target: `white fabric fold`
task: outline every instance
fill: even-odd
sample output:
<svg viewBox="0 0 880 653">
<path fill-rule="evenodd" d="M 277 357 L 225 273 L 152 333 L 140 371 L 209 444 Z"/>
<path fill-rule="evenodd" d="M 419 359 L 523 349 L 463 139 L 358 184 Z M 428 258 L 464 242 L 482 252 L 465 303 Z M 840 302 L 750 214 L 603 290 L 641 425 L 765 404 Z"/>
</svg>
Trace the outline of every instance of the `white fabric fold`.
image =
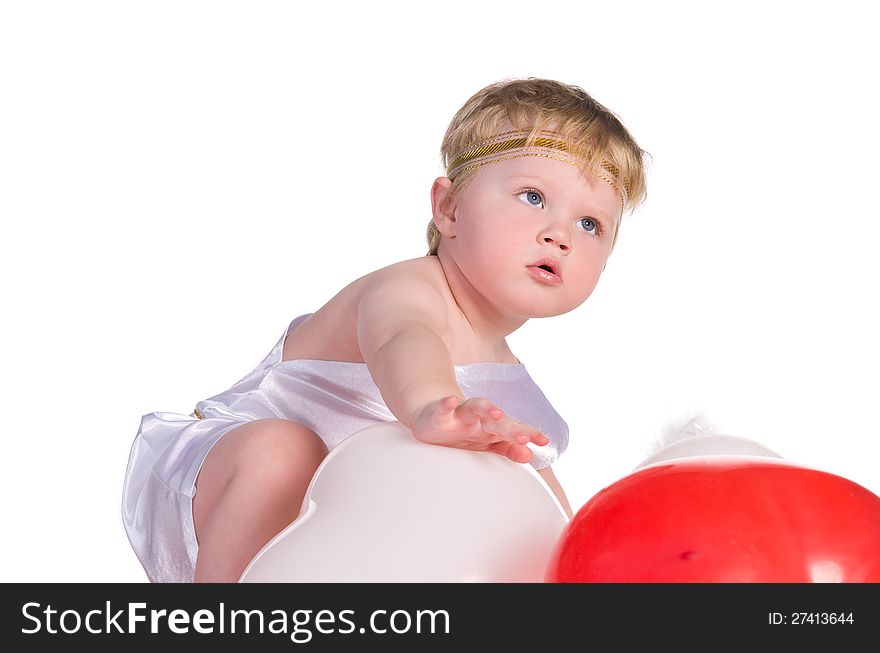
<svg viewBox="0 0 880 653">
<path fill-rule="evenodd" d="M 397 420 L 384 403 L 365 363 L 313 360 L 281 361 L 284 340 L 309 314 L 298 316 L 265 359 L 253 370 L 226 391 L 196 404 L 203 418 L 159 411 L 144 416 L 132 447 L 123 489 L 123 521 L 129 539 L 151 582 L 192 582 L 198 547 L 192 523 L 192 504 L 198 472 L 211 447 L 232 428 L 256 419 L 281 418 L 301 423 L 317 433 L 331 450 L 351 434 L 379 422 Z M 568 428 L 521 364 L 475 363 L 455 366 L 456 378 L 465 397 L 482 397 L 494 402 L 513 418 L 536 427 L 551 439 L 543 448 L 530 445 L 534 454 L 531 463 L 537 470 L 551 464 L 568 446 Z"/>
</svg>

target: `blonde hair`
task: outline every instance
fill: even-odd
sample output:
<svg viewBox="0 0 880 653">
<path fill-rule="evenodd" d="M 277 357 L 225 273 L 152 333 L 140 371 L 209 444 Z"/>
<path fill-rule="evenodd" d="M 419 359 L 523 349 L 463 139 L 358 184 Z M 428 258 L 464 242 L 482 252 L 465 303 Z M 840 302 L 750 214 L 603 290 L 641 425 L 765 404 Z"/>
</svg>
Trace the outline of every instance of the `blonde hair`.
<svg viewBox="0 0 880 653">
<path fill-rule="evenodd" d="M 441 156 L 444 168 L 448 172 L 450 163 L 471 144 L 502 132 L 508 123 L 518 130 L 530 130 L 529 145 L 541 130 L 551 129 L 561 133 L 584 162 L 584 172 L 595 174 L 603 163 L 609 163 L 620 171 L 618 179 L 627 190 L 628 200 L 625 208 L 631 213 L 646 197 L 646 185 L 644 163 L 645 151 L 641 149 L 616 116 L 579 87 L 547 79 L 528 78 L 494 83 L 477 92 L 457 112 L 450 123 L 441 145 Z M 444 205 L 452 205 L 476 173 L 475 168 L 456 175 L 444 200 Z M 436 255 L 442 237 L 432 219 L 427 228 L 428 255 Z"/>
</svg>

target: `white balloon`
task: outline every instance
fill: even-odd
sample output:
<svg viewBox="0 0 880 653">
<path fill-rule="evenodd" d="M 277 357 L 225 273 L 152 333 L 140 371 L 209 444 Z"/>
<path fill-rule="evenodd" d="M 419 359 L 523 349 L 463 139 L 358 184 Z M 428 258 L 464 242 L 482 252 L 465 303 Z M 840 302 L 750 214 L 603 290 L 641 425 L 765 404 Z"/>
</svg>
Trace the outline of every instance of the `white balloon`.
<svg viewBox="0 0 880 653">
<path fill-rule="evenodd" d="M 692 437 L 688 437 L 672 442 L 650 456 L 639 464 L 637 469 L 656 463 L 682 458 L 701 456 L 748 456 L 780 458 L 783 457 L 756 441 L 737 436 L 718 434 L 701 434 Z"/>
<path fill-rule="evenodd" d="M 410 431 L 397 421 L 364 428 L 333 450 L 319 467 L 307 491 L 300 517 L 263 547 L 241 575 L 240 582 L 542 582 L 550 555 L 569 520 L 556 497 L 532 465 L 515 463 L 499 455 L 425 444 L 415 440 Z"/>
</svg>

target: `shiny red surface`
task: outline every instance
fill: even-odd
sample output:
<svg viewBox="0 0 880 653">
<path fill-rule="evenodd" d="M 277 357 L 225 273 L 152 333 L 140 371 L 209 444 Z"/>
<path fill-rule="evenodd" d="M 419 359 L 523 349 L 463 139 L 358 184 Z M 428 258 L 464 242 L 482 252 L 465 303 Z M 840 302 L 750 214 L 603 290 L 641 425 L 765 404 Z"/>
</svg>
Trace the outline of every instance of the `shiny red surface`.
<svg viewBox="0 0 880 653">
<path fill-rule="evenodd" d="M 679 459 L 641 469 L 599 492 L 578 511 L 561 536 L 547 566 L 546 582 L 880 582 L 880 498 L 860 485 L 833 474 L 761 458 L 719 457 Z"/>
</svg>

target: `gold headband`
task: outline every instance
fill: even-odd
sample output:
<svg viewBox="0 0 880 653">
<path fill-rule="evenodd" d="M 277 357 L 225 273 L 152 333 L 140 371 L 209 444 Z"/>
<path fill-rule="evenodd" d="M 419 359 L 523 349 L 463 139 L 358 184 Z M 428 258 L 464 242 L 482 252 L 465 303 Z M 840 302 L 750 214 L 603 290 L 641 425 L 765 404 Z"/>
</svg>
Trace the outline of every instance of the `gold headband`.
<svg viewBox="0 0 880 653">
<path fill-rule="evenodd" d="M 529 143 L 530 130 L 517 130 L 498 134 L 471 144 L 453 158 L 448 166 L 447 177 L 453 179 L 459 174 L 486 164 L 526 156 L 536 156 L 553 159 L 583 168 L 583 160 L 562 137 L 560 133 L 549 131 L 539 131 Z M 619 180 L 620 171 L 614 164 L 603 160 L 596 175 L 611 185 L 620 197 L 624 209 L 628 199 L 628 190 L 625 183 Z"/>
</svg>

